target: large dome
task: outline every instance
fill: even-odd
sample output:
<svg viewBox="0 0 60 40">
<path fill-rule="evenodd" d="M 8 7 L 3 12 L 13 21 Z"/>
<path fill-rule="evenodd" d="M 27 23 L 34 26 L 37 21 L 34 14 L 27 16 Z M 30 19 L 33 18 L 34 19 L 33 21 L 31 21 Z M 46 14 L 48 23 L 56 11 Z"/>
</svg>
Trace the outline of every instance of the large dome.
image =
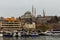
<svg viewBox="0 0 60 40">
<path fill-rule="evenodd" d="M 26 11 L 28 12 L 24 12 L 26 13 L 22 16 L 20 17 L 23 18 L 32 18 L 33 16 L 30 11 Z"/>
</svg>

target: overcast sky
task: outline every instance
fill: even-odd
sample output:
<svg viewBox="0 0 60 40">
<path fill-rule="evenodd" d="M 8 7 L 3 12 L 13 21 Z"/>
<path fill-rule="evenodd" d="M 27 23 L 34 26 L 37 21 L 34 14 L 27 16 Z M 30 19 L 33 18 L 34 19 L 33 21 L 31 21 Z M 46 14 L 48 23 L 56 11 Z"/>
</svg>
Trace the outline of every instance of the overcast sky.
<svg viewBox="0 0 60 40">
<path fill-rule="evenodd" d="M 40 14 L 42 15 L 42 10 L 44 9 L 46 13 L 46 15 L 55 15 L 60 16 L 60 0 L 0 0 L 0 16 L 7 17 L 12 17 L 10 16 L 18 17 L 22 15 L 27 11 L 31 11 L 32 10 L 32 6 L 33 4 L 36 9 L 37 15 Z"/>
</svg>

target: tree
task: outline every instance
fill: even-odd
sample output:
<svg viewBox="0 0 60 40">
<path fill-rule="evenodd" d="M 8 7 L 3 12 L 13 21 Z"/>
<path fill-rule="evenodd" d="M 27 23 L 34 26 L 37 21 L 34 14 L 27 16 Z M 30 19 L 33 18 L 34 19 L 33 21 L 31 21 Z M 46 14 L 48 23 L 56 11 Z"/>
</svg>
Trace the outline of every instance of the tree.
<svg viewBox="0 0 60 40">
<path fill-rule="evenodd" d="M 44 32 L 50 29 L 52 29 L 52 27 L 46 24 L 42 24 L 42 26 L 41 24 L 39 28 L 41 32 Z"/>
</svg>

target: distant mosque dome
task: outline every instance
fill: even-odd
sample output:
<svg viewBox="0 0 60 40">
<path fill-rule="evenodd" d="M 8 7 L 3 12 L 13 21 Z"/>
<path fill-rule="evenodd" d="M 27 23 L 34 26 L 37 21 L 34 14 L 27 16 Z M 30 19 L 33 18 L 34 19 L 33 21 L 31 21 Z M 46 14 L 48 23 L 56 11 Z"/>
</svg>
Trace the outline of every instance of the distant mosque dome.
<svg viewBox="0 0 60 40">
<path fill-rule="evenodd" d="M 29 11 L 25 12 L 25 14 L 31 15 L 31 13 L 32 12 Z"/>
<path fill-rule="evenodd" d="M 23 18 L 32 18 L 33 16 L 30 11 L 26 11 L 28 12 L 24 12 L 26 13 L 22 16 L 20 17 Z"/>
</svg>

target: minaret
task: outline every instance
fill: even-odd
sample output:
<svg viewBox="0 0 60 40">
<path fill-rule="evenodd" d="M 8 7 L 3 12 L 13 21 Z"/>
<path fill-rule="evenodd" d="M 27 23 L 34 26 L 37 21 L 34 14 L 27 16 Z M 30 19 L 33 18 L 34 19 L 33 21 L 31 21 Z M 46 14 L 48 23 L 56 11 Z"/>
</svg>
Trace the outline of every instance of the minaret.
<svg viewBox="0 0 60 40">
<path fill-rule="evenodd" d="M 36 16 L 36 7 L 35 9 L 33 5 L 32 8 L 32 15 L 35 16 Z"/>
<path fill-rule="evenodd" d="M 43 17 L 45 17 L 45 12 L 43 8 Z"/>
<path fill-rule="evenodd" d="M 32 16 L 34 12 L 34 8 L 32 4 Z"/>
<path fill-rule="evenodd" d="M 35 10 L 34 16 L 36 17 L 36 7 Z"/>
</svg>

